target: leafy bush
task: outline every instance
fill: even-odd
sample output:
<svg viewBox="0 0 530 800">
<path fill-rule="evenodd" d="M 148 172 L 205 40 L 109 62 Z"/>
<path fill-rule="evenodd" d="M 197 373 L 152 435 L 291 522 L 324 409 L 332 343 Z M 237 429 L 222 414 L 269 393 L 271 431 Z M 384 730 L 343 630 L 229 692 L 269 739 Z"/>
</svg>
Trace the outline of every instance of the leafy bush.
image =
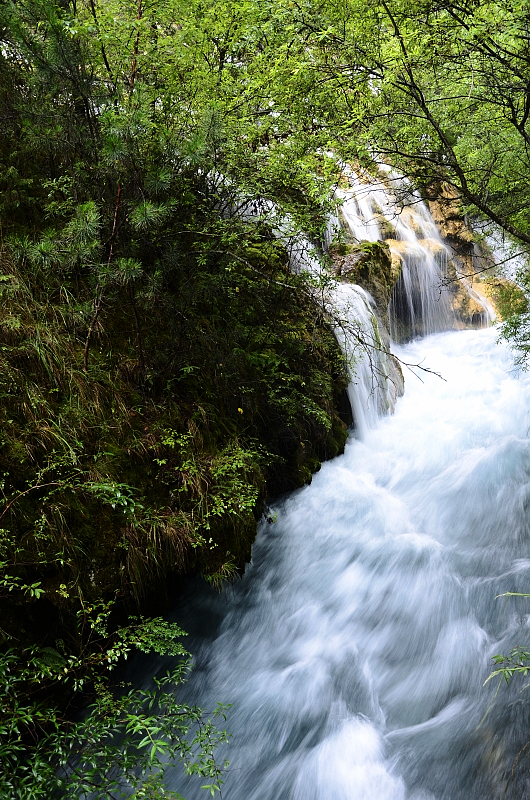
<svg viewBox="0 0 530 800">
<path fill-rule="evenodd" d="M 179 798 L 164 787 L 164 772 L 176 762 L 181 762 L 187 775 L 207 778 L 204 787 L 213 795 L 221 788 L 223 768 L 216 763 L 213 752 L 219 743 L 227 741 L 227 732 L 217 729 L 215 720 L 225 718 L 225 707 L 218 706 L 209 718 L 199 708 L 179 703 L 175 695 L 189 668 L 187 660 L 161 678 L 154 678 L 154 689 L 143 690 L 111 688 L 106 674 L 133 649 L 188 657 L 179 640 L 183 633 L 177 626 L 159 619 L 139 620 L 109 636 L 106 626 L 110 608 L 90 609 L 81 623 L 90 626 L 100 645 L 99 653 L 93 648 L 81 657 L 68 657 L 52 647 L 34 648 L 18 653 L 12 648 L 0 655 L 0 795 L 7 800 L 33 800 L 54 798 L 112 800 L 118 797 L 153 798 Z M 77 691 L 88 682 L 95 684 L 95 699 L 81 720 L 74 721 L 45 698 L 57 681 Z"/>
</svg>

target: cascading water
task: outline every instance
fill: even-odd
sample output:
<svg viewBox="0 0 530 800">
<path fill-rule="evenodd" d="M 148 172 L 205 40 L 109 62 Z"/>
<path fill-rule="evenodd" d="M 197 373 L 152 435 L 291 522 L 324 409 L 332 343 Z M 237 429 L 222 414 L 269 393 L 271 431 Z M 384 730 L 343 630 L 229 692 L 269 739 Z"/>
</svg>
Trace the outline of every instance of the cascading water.
<svg viewBox="0 0 530 800">
<path fill-rule="evenodd" d="M 518 752 L 530 737 L 528 701 L 520 687 L 502 688 L 494 701 L 494 682 L 483 688 L 492 655 L 528 641 L 528 600 L 494 598 L 502 592 L 529 590 L 528 509 L 530 502 L 530 378 L 513 373 L 510 355 L 495 344 L 495 329 L 442 333 L 407 345 L 399 355 L 438 367 L 446 380 L 427 373 L 421 381 L 411 377 L 393 416 L 384 417 L 361 441 L 350 438 L 345 455 L 323 465 L 311 484 L 277 505 L 278 522 L 262 526 L 245 578 L 221 595 L 199 588 L 187 595 L 175 615 L 179 623 L 193 635 L 189 644 L 197 663 L 187 691 L 187 698 L 208 708 L 218 701 L 234 703 L 226 723 L 234 739 L 224 755 L 231 760 L 223 796 L 232 800 L 517 800 L 528 796 L 527 769 L 509 773 Z M 197 787 L 183 781 L 177 768 L 173 785 L 189 800 L 202 797 Z"/>
<path fill-rule="evenodd" d="M 376 241 L 386 240 L 393 258 L 400 264 L 401 273 L 393 293 L 389 309 L 389 327 L 392 338 L 398 340 L 432 333 L 454 327 L 455 322 L 445 281 L 447 277 L 446 270 L 449 254 L 425 205 L 417 193 L 411 193 L 402 179 L 389 173 L 384 183 L 359 177 L 348 168 L 344 168 L 344 178 L 348 183 L 348 189 L 337 189 L 337 196 L 341 201 L 339 214 L 353 239 L 358 242 L 363 240 Z"/>
<path fill-rule="evenodd" d="M 230 758 L 223 794 L 228 800 L 501 800 L 519 800 L 530 795 L 526 768 L 510 768 L 530 737 L 528 702 L 517 686 L 501 687 L 497 699 L 493 682 L 482 688 L 494 654 L 529 642 L 528 600 L 494 598 L 503 592 L 529 590 L 530 424 L 530 377 L 514 373 L 509 351 L 496 344 L 495 329 L 440 332 L 397 349 L 403 362 L 423 363 L 441 373 L 443 379 L 429 372 L 408 376 L 406 393 L 390 417 L 365 416 L 361 439 L 349 439 L 344 455 L 324 465 L 311 484 L 276 504 L 276 524 L 262 524 L 246 576 L 219 596 L 202 585 L 190 590 L 173 616 L 191 635 L 188 645 L 195 656 L 195 668 L 184 698 L 205 707 L 232 702 L 227 722 L 233 742 L 218 758 Z M 344 285 L 332 290 L 335 313 L 370 318 L 371 301 L 362 290 Z M 191 800 L 205 796 L 196 781 L 184 779 L 178 767 L 168 773 L 170 786 Z M 356 378 L 367 396 L 374 398 L 372 375 Z M 164 674 L 169 661 L 161 659 L 156 668 Z M 435 294 L 427 292 L 424 306 L 427 310 Z M 435 310 L 428 325 L 438 326 Z"/>
<path fill-rule="evenodd" d="M 411 192 L 404 180 L 388 172 L 384 183 L 367 176 L 360 177 L 346 165 L 342 165 L 343 178 L 348 184 L 348 189 L 336 189 L 343 225 L 338 216 L 331 217 L 324 243 L 329 246 L 340 229 L 346 227 L 355 242 L 386 240 L 394 260 L 399 262 L 400 276 L 391 298 L 387 322 L 391 338 L 398 341 L 455 327 L 455 318 L 445 283 L 448 253 L 429 212 L 418 194 Z M 351 283 L 331 283 L 329 280 L 319 287 L 317 300 L 327 312 L 345 354 L 351 381 L 348 392 L 358 434 L 362 436 L 366 430 L 374 425 L 379 414 L 393 410 L 397 396 L 401 393 L 401 377 L 384 341 L 385 334 L 375 312 L 375 302 L 364 289 Z M 249 201 L 238 206 L 238 214 L 249 219 L 264 215 L 288 251 L 291 269 L 295 272 L 304 271 L 320 279 L 324 273 L 321 261 L 306 238 L 292 229 L 287 218 L 281 215 L 270 201 Z M 490 315 L 486 308 L 484 299 L 476 294 L 476 299 L 483 308 L 486 323 Z"/>
<path fill-rule="evenodd" d="M 329 317 L 335 320 L 335 335 L 346 356 L 350 378 L 348 394 L 357 432 L 361 437 L 375 425 L 380 415 L 394 409 L 400 387 L 396 381 L 393 357 L 382 344 L 379 323 L 374 311 L 373 301 L 369 294 L 359 286 L 343 283 L 330 289 L 324 303 Z"/>
<path fill-rule="evenodd" d="M 341 283 L 331 279 L 324 270 L 320 259 L 305 237 L 299 235 L 289 236 L 278 225 L 277 234 L 286 247 L 293 272 L 305 272 L 320 280 L 315 287 L 315 299 L 324 309 L 333 326 L 338 341 L 345 355 L 350 380 L 348 394 L 355 421 L 356 430 L 360 436 L 375 424 L 380 414 L 393 410 L 397 397 L 401 393 L 400 374 L 396 371 L 395 360 L 383 342 L 385 335 L 376 314 L 374 301 L 362 287 L 349 283 Z M 368 220 L 365 227 L 371 226 Z"/>
</svg>

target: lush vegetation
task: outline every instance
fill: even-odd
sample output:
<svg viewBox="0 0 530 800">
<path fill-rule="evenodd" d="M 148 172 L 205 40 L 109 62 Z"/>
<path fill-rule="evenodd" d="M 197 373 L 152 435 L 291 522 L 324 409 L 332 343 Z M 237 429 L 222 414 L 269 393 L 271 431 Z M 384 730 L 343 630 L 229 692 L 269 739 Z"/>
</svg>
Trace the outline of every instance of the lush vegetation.
<svg viewBox="0 0 530 800">
<path fill-rule="evenodd" d="M 279 243 L 272 229 L 290 219 L 315 236 L 323 224 L 330 160 L 307 147 L 303 130 L 262 153 L 256 138 L 264 134 L 257 88 L 249 88 L 249 110 L 231 108 L 249 77 L 244 69 L 234 85 L 232 62 L 218 43 L 217 28 L 224 25 L 244 57 L 237 17 L 204 16 L 200 7 L 111 4 L 57 4 L 42 1 L 2 6 L 2 198 L 1 290 L 4 302 L 0 327 L 2 370 L 2 521 L 3 597 L 14 617 L 4 623 L 6 635 L 28 627 L 25 604 L 47 602 L 60 627 L 83 601 L 118 593 L 135 604 L 147 593 L 155 578 L 196 568 L 213 575 L 238 569 L 246 560 L 265 494 L 288 490 L 308 480 L 320 459 L 334 455 L 344 444 L 345 427 L 334 410 L 345 379 L 342 357 L 314 296 L 318 289 L 307 276 L 293 275 L 288 268 L 288 230 Z M 255 196 L 270 202 L 261 210 L 251 207 Z"/>
<path fill-rule="evenodd" d="M 306 276 L 292 274 L 288 266 L 289 225 L 317 238 L 325 219 L 325 199 L 333 162 L 308 141 L 301 115 L 271 115 L 259 48 L 260 14 L 247 26 L 243 7 L 204 8 L 198 3 L 56 2 L 3 3 L 0 12 L 0 163 L 2 240 L 0 254 L 0 377 L 2 398 L 0 576 L 3 639 L 1 731 L 5 772 L 2 797 L 79 796 L 94 790 L 107 797 L 134 791 L 138 797 L 160 796 L 164 760 L 179 757 L 216 792 L 220 775 L 211 753 L 219 735 L 197 710 L 177 705 L 170 690 L 183 675 L 172 676 L 150 696 L 106 687 L 108 668 L 145 644 L 162 622 L 133 619 L 138 609 L 163 608 L 164 595 L 179 588 L 185 575 L 199 571 L 216 586 L 237 573 L 248 558 L 265 497 L 304 484 L 321 462 L 343 448 L 347 428 L 336 412 L 345 380 L 342 355 L 317 300 L 318 287 Z M 84 722 L 75 722 L 79 704 L 94 698 L 96 705 Z M 178 632 L 171 629 L 149 646 L 160 653 Z M 283 86 L 281 102 L 286 109 L 295 96 Z"/>
<path fill-rule="evenodd" d="M 208 780 L 203 786 L 213 795 L 221 789 L 223 768 L 214 759 L 215 746 L 228 739 L 226 733 L 216 727 L 216 719 L 225 715 L 220 705 L 208 719 L 200 709 L 177 702 L 174 691 L 185 678 L 189 661 L 184 660 L 172 671 L 154 681 L 151 690 L 109 689 L 107 673 L 133 649 L 177 656 L 188 656 L 179 639 L 184 634 L 177 626 L 158 619 L 131 619 L 128 625 L 110 633 L 107 624 L 112 603 L 87 607 L 79 616 L 88 632 L 83 653 L 66 657 L 53 648 L 31 647 L 20 653 L 13 647 L 0 654 L 0 676 L 2 688 L 2 713 L 0 719 L 0 755 L 1 759 L 0 790 L 2 797 L 29 800 L 54 797 L 114 799 L 120 797 L 153 798 L 165 797 L 177 800 L 180 796 L 164 788 L 164 772 L 168 766 L 179 760 L 188 775 Z M 94 701 L 81 720 L 76 720 L 50 703 L 49 693 L 58 683 L 78 692 L 88 680 L 94 684 Z"/>
<path fill-rule="evenodd" d="M 182 677 L 174 674 L 151 695 L 111 691 L 105 684 L 107 668 L 149 639 L 151 648 L 167 652 L 179 633 L 133 616 L 160 606 L 161 598 L 192 572 L 201 572 L 217 587 L 244 567 L 266 497 L 301 486 L 322 461 L 341 451 L 350 419 L 340 400 L 346 379 L 342 356 L 318 301 L 319 281 L 289 270 L 289 247 L 302 232 L 318 249 L 338 172 L 336 156 L 371 168 L 386 159 L 427 194 L 448 183 L 464 212 L 498 224 L 526 247 L 530 242 L 528 183 L 529 16 L 524 3 L 404 1 L 230 0 L 7 0 L 0 5 L 0 343 L 1 427 L 0 575 L 3 705 L 0 728 L 7 767 L 2 797 L 38 797 L 55 780 L 53 792 L 72 797 L 91 791 L 136 793 L 136 797 L 163 796 L 163 759 L 181 756 L 189 770 L 205 774 L 214 792 L 221 775 L 211 756 L 217 735 L 197 711 L 175 706 L 167 689 Z M 524 358 L 530 350 L 526 301 L 509 295 L 505 331 L 516 339 Z M 92 700 L 97 704 L 84 722 L 75 722 L 77 704 Z M 122 741 L 123 762 L 106 772 L 117 741 Z M 200 738 L 186 746 L 184 733 L 196 724 Z M 145 757 L 132 772 L 128 758 L 144 748 Z M 160 725 L 159 745 L 151 752 L 152 726 Z M 44 754 L 52 748 L 58 756 L 44 768 Z"/>
</svg>

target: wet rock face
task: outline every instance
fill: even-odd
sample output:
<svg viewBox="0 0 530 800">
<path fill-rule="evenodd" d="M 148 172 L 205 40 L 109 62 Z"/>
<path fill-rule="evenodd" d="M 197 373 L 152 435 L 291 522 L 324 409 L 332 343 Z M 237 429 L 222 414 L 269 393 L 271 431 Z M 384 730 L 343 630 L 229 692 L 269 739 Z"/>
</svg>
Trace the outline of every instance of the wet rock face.
<svg viewBox="0 0 530 800">
<path fill-rule="evenodd" d="M 458 277 L 456 267 L 454 261 L 449 261 L 447 269 L 447 277 L 450 300 L 453 311 L 455 316 L 456 326 L 460 328 L 477 327 L 481 327 L 485 324 L 484 315 L 484 306 L 480 303 L 479 299 L 474 297 L 470 292 L 470 285 L 476 289 L 475 293 L 480 296 L 483 293 L 477 289 L 477 283 L 473 283 L 472 279 Z"/>
<path fill-rule="evenodd" d="M 476 275 L 477 271 L 483 272 L 484 255 L 474 240 L 473 232 L 468 226 L 462 211 L 458 193 L 453 187 L 443 183 L 439 183 L 427 190 L 427 200 L 430 212 L 451 255 L 447 268 L 447 287 L 449 291 L 451 306 L 453 310 L 457 327 L 481 327 L 487 323 L 483 299 L 491 296 L 484 289 L 483 281 Z"/>
<path fill-rule="evenodd" d="M 380 317 L 385 320 L 393 288 L 399 276 L 400 268 L 400 261 L 392 259 L 389 247 L 385 242 L 375 242 L 363 241 L 358 244 L 340 244 L 330 247 L 329 252 L 336 275 L 341 279 L 360 286 L 370 293 L 375 302 Z"/>
<path fill-rule="evenodd" d="M 390 405 L 392 409 L 397 398 L 403 396 L 405 388 L 404 377 L 400 361 L 395 356 L 390 353 L 390 336 L 386 326 L 382 321 L 378 313 L 377 315 L 378 321 L 378 327 L 382 346 L 388 354 L 387 361 L 387 377 L 390 384 Z M 389 409 L 381 409 L 382 413 L 386 413 Z M 388 315 L 382 319 L 387 319 Z"/>
<path fill-rule="evenodd" d="M 387 413 L 393 406 L 397 397 L 402 396 L 404 392 L 404 380 L 400 363 L 390 352 L 390 336 L 387 328 L 388 322 L 388 309 L 392 292 L 400 274 L 401 260 L 392 257 L 388 243 L 379 241 L 371 242 L 366 240 L 356 244 L 343 243 L 330 247 L 329 252 L 337 277 L 344 281 L 360 286 L 370 294 L 375 304 L 373 311 L 377 346 L 387 353 L 384 372 L 374 369 L 376 381 L 389 382 L 389 407 L 379 407 L 379 413 Z"/>
<path fill-rule="evenodd" d="M 449 248 L 453 259 L 457 264 L 458 269 L 464 273 L 470 275 L 474 272 L 473 266 L 474 252 L 475 247 L 473 234 L 467 226 L 463 215 L 457 191 L 452 187 L 444 183 L 440 183 L 431 187 L 427 191 L 427 201 L 431 215 L 438 228 L 443 239 Z"/>
</svg>

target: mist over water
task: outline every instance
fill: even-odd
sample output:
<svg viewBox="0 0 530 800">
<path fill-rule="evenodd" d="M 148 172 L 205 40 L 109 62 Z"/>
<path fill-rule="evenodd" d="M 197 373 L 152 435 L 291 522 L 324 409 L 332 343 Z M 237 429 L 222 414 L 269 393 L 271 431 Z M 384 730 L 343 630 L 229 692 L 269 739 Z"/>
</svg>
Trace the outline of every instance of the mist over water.
<svg viewBox="0 0 530 800">
<path fill-rule="evenodd" d="M 277 522 L 262 525 L 245 577 L 220 595 L 200 586 L 189 592 L 173 617 L 192 634 L 188 643 L 197 665 L 185 691 L 186 699 L 203 707 L 232 702 L 226 725 L 232 735 L 231 745 L 218 757 L 231 759 L 222 796 L 229 800 L 517 800 L 530 795 L 524 753 L 512 776 L 512 764 L 530 736 L 530 706 L 521 682 L 508 687 L 482 683 L 491 670 L 491 656 L 529 642 L 530 599 L 494 597 L 505 591 L 530 591 L 528 508 L 530 501 L 530 376 L 514 372 L 509 351 L 496 343 L 496 330 L 439 333 L 397 350 L 404 362 L 421 362 L 444 376 L 406 374 L 407 389 L 392 416 L 383 417 L 359 440 L 351 436 L 344 455 L 324 464 L 311 484 L 276 505 Z M 206 796 L 176 768 L 171 786 L 190 800 Z"/>
</svg>

